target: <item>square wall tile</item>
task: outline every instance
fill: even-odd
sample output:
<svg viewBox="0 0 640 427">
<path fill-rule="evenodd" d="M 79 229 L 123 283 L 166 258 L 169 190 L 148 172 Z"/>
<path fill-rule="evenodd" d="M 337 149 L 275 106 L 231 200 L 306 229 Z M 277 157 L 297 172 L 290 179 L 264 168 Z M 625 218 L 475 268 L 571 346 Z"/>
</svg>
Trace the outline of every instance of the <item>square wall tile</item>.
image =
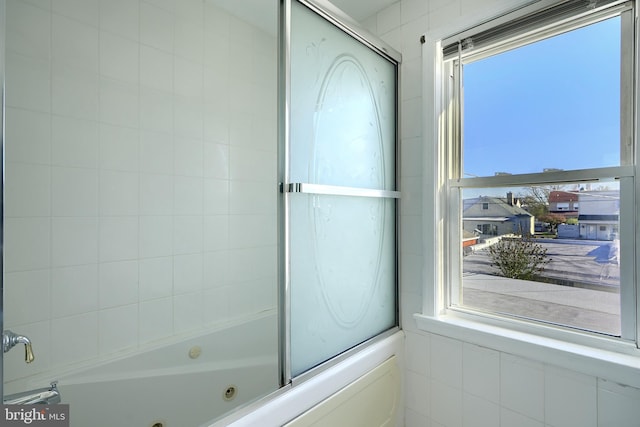
<svg viewBox="0 0 640 427">
<path fill-rule="evenodd" d="M 23 270 L 32 270 L 49 267 L 51 262 L 50 258 L 51 238 L 52 233 L 51 228 L 51 223 L 49 218 L 5 218 L 4 223 L 4 272 Z"/>
<path fill-rule="evenodd" d="M 99 267 L 99 307 L 102 309 L 134 304 L 138 301 L 138 261 L 121 261 L 123 262 L 101 263 Z"/>
<path fill-rule="evenodd" d="M 85 23 L 57 14 L 52 14 L 52 58 L 56 63 L 63 64 L 70 68 L 82 69 L 89 73 L 97 73 L 99 61 L 99 32 L 96 26 Z M 55 1 L 54 4 L 62 4 L 65 0 Z M 92 1 L 86 2 L 79 0 L 78 3 L 84 3 L 88 4 Z"/>
<path fill-rule="evenodd" d="M 430 393 L 431 403 L 429 416 L 437 422 L 447 427 L 462 427 L 463 423 L 463 394 L 461 389 L 448 385 L 437 380 L 430 380 Z"/>
<path fill-rule="evenodd" d="M 421 0 L 403 0 L 401 3 L 401 22 L 404 24 L 408 22 L 416 19 L 417 17 L 426 16 L 428 12 L 428 8 L 429 2 Z"/>
<path fill-rule="evenodd" d="M 97 120 L 98 118 L 100 87 L 98 75 L 96 72 L 80 68 L 69 67 L 66 63 L 59 61 L 54 61 L 52 65 L 52 79 L 51 100 L 52 110 L 54 114 L 82 119 L 93 120 Z"/>
<path fill-rule="evenodd" d="M 525 416 L 517 412 L 512 411 L 503 407 L 500 411 L 500 427 L 545 427 L 544 423 Z"/>
<path fill-rule="evenodd" d="M 174 216 L 174 235 L 173 239 L 174 245 L 174 254 L 188 254 L 201 253 L 203 249 L 203 216 Z"/>
<path fill-rule="evenodd" d="M 276 153 L 262 151 L 235 147 L 230 148 L 230 177 L 232 180 L 249 181 L 254 181 L 265 182 L 263 181 L 275 182 L 277 159 Z"/>
<path fill-rule="evenodd" d="M 430 382 L 429 378 L 425 375 L 410 371 L 405 372 L 405 404 L 406 408 L 410 409 L 424 416 L 430 416 L 430 409 L 431 395 Z"/>
<path fill-rule="evenodd" d="M 5 131 L 5 158 L 7 162 L 19 162 L 36 163 L 49 165 L 51 161 L 51 117 L 49 114 L 32 111 L 13 108 L 6 108 L 5 112 L 6 116 Z"/>
<path fill-rule="evenodd" d="M 271 247 L 263 247 L 229 250 L 229 279 L 231 284 L 240 283 L 267 277 L 271 277 L 277 273 L 277 249 L 275 245 Z M 246 268 L 250 265 L 252 268 Z"/>
<path fill-rule="evenodd" d="M 428 31 L 428 15 L 423 15 L 402 25 L 401 30 L 401 37 L 403 61 L 407 61 L 420 58 L 422 54 L 422 44 L 420 41 L 420 37 Z"/>
<path fill-rule="evenodd" d="M 272 215 L 233 215 L 229 216 L 229 245 L 233 248 L 249 248 L 263 246 L 275 245 L 277 241 L 277 218 L 275 214 Z"/>
<path fill-rule="evenodd" d="M 6 22 L 6 49 L 26 56 L 48 60 L 50 56 L 51 32 L 51 17 L 50 13 L 43 9 L 36 7 L 20 0 L 10 0 L 6 2 L 6 15 L 10 17 Z"/>
<path fill-rule="evenodd" d="M 403 254 L 403 260 L 400 266 L 400 275 L 401 279 L 400 286 L 400 292 L 403 292 L 415 294 L 422 294 L 422 264 L 423 260 L 421 256 L 410 254 Z"/>
<path fill-rule="evenodd" d="M 201 291 L 196 293 L 179 295 L 173 297 L 174 311 L 174 331 L 177 333 L 184 332 L 202 327 L 204 318 L 203 313 L 203 300 Z"/>
<path fill-rule="evenodd" d="M 136 83 L 125 82 L 111 79 L 103 76 L 100 81 L 100 122 L 135 128 L 139 126 L 139 92 L 136 78 Z M 123 75 L 131 72 L 129 71 L 119 71 Z"/>
<path fill-rule="evenodd" d="M 424 375 L 429 375 L 430 359 L 430 353 L 429 349 L 430 343 L 430 336 L 426 334 L 407 332 L 405 336 L 405 355 L 406 369 L 413 372 Z"/>
<path fill-rule="evenodd" d="M 203 207 L 205 215 L 223 215 L 229 213 L 229 181 L 225 180 L 209 179 L 204 179 L 203 184 L 203 192 L 204 194 Z"/>
<path fill-rule="evenodd" d="M 404 414 L 404 427 L 432 427 L 428 417 L 415 411 L 405 407 Z"/>
<path fill-rule="evenodd" d="M 173 291 L 174 295 L 198 292 L 202 290 L 203 276 L 203 258 L 202 254 L 192 254 L 190 255 L 180 255 L 174 257 L 174 280 Z"/>
<path fill-rule="evenodd" d="M 52 152 L 51 156 L 52 164 L 60 166 L 92 168 L 96 168 L 98 163 L 99 143 L 99 128 L 97 123 L 93 121 L 77 119 L 59 116 L 52 116 L 51 121 L 51 136 Z"/>
<path fill-rule="evenodd" d="M 221 287 L 219 288 L 205 290 L 203 294 L 204 308 L 203 320 L 207 324 L 213 324 L 227 321 L 232 311 L 229 302 L 229 287 Z"/>
<path fill-rule="evenodd" d="M 637 426 L 640 418 L 640 405 L 637 404 L 640 402 L 640 389 L 611 382 L 599 379 L 598 382 L 597 403 L 598 413 L 598 426 L 633 427 Z"/>
<path fill-rule="evenodd" d="M 169 216 L 140 216 L 140 223 L 139 249 L 141 258 L 147 258 L 169 256 L 173 254 L 173 217 Z"/>
<path fill-rule="evenodd" d="M 170 12 L 145 2 L 140 2 L 140 39 L 141 43 L 148 45 L 167 52 L 173 52 L 173 36 L 174 30 L 173 26 L 174 18 Z"/>
<path fill-rule="evenodd" d="M 464 393 L 463 396 L 463 423 L 464 427 L 485 427 L 500 426 L 500 408 L 498 404 L 481 398 L 472 394 Z"/>
<path fill-rule="evenodd" d="M 52 266 L 64 266 L 88 264 L 95 264 L 98 260 L 98 218 L 70 218 L 58 217 L 52 219 Z"/>
<path fill-rule="evenodd" d="M 272 215 L 276 213 L 277 209 L 277 195 L 276 184 L 273 182 L 257 182 L 231 181 L 229 185 L 229 213 L 233 215 Z"/>
<path fill-rule="evenodd" d="M 202 215 L 203 211 L 203 178 L 193 177 L 176 176 L 174 179 L 174 211 L 176 215 Z"/>
<path fill-rule="evenodd" d="M 500 353 L 494 350 L 478 346 L 471 344 L 463 343 L 463 387 L 464 391 L 492 402 L 500 403 Z"/>
<path fill-rule="evenodd" d="M 173 174 L 173 140 L 170 134 L 158 132 L 142 131 L 140 135 L 140 172 L 159 174 Z"/>
<path fill-rule="evenodd" d="M 21 0 L 25 3 L 26 3 L 42 8 L 42 9 L 50 11 L 51 9 L 51 0 Z"/>
<path fill-rule="evenodd" d="M 63 167 L 53 167 L 51 176 L 52 198 L 52 212 L 54 216 L 81 217 L 97 216 L 98 212 L 98 175 L 96 169 L 87 169 Z"/>
<path fill-rule="evenodd" d="M 223 103 L 220 99 L 216 99 L 214 104 L 209 99 L 205 103 L 203 113 L 204 126 L 203 127 L 203 137 L 207 142 L 223 144 L 229 144 L 231 139 L 230 134 L 230 114 L 227 105 L 215 105 L 215 103 Z M 221 99 L 224 95 L 220 95 Z"/>
<path fill-rule="evenodd" d="M 198 139 L 203 139 L 204 117 L 204 107 L 203 100 L 201 95 L 191 96 L 179 95 L 175 95 L 173 99 L 174 117 L 174 129 L 175 135 Z"/>
<path fill-rule="evenodd" d="M 51 300 L 51 313 L 53 318 L 58 318 L 87 313 L 98 309 L 98 268 L 97 264 L 84 265 L 51 269 L 51 287 L 52 291 Z"/>
<path fill-rule="evenodd" d="M 124 0 L 99 0 L 100 4 L 100 25 L 101 29 L 135 40 L 139 40 L 139 31 L 140 27 L 139 20 L 139 11 L 140 7 L 138 1 Z"/>
<path fill-rule="evenodd" d="M 500 363 L 500 384 L 501 406 L 517 412 L 535 420 L 544 421 L 544 413 L 545 373 L 543 364 L 518 357 L 502 353 Z"/>
<path fill-rule="evenodd" d="M 409 138 L 420 137 L 422 134 L 422 99 L 421 96 L 415 97 L 402 101 L 402 111 L 403 113 L 400 119 L 401 133 L 404 138 Z"/>
<path fill-rule="evenodd" d="M 203 58 L 203 50 L 204 33 L 202 15 L 203 11 L 201 10 L 196 16 L 191 17 L 183 16 L 177 16 L 175 21 L 174 46 L 176 56 L 184 58 L 202 64 Z M 200 3 L 199 6 L 202 9 L 204 3 Z"/>
<path fill-rule="evenodd" d="M 174 145 L 174 173 L 177 175 L 199 177 L 203 177 L 203 140 L 186 138 L 176 138 Z"/>
<path fill-rule="evenodd" d="M 74 363 L 97 357 L 98 353 L 98 339 L 99 335 L 98 324 L 98 312 L 92 312 L 84 314 L 51 320 L 51 341 L 52 345 L 51 356 L 51 362 L 52 366 L 68 366 Z"/>
<path fill-rule="evenodd" d="M 136 85 L 139 79 L 140 47 L 138 43 L 127 38 L 104 31 L 100 31 L 100 74 L 111 79 Z"/>
<path fill-rule="evenodd" d="M 173 85 L 175 94 L 187 97 L 200 97 L 203 92 L 203 69 L 202 64 L 178 57 L 174 57 L 174 80 Z"/>
<path fill-rule="evenodd" d="M 400 250 L 401 254 L 405 254 L 422 255 L 422 216 L 416 215 L 402 215 L 400 221 L 400 225 L 401 245 Z"/>
<path fill-rule="evenodd" d="M 139 172 L 139 130 L 131 128 L 106 124 L 100 124 L 100 147 L 99 151 L 100 167 L 106 170 Z"/>
<path fill-rule="evenodd" d="M 139 223 L 137 216 L 116 216 L 112 217 L 101 217 L 99 227 L 99 236 L 100 240 L 99 251 L 99 258 L 101 262 L 105 262 L 137 259 L 139 255 L 138 242 Z"/>
<path fill-rule="evenodd" d="M 432 334 L 430 338 L 430 367 L 431 377 L 441 382 L 458 388 L 462 388 L 463 350 L 462 342 L 442 336 Z"/>
<path fill-rule="evenodd" d="M 402 214 L 405 215 L 421 215 L 423 206 L 422 192 L 423 188 L 422 185 L 424 180 L 420 177 L 404 177 L 402 180 L 402 197 L 400 201 Z"/>
<path fill-rule="evenodd" d="M 169 215 L 173 214 L 173 183 L 174 179 L 171 175 L 147 174 L 140 174 L 140 213 L 143 215 Z"/>
<path fill-rule="evenodd" d="M 174 58 L 172 54 L 155 48 L 150 46 L 140 45 L 140 83 L 143 87 L 147 87 L 168 92 L 173 92 L 173 85 L 174 67 L 173 62 Z"/>
<path fill-rule="evenodd" d="M 139 185 L 137 173 L 113 171 L 103 171 L 100 172 L 100 214 L 104 216 L 115 215 L 137 215 L 139 210 Z"/>
<path fill-rule="evenodd" d="M 401 159 L 402 169 L 401 171 L 402 177 L 418 177 L 422 175 L 422 160 L 423 150 L 421 138 L 416 137 L 412 138 L 403 138 L 401 142 Z"/>
<path fill-rule="evenodd" d="M 4 274 L 4 319 L 5 325 L 9 323 L 16 325 L 39 322 L 49 320 L 51 308 L 49 303 L 51 294 L 50 274 L 49 270 L 44 269 L 40 270 L 36 270 Z"/>
<path fill-rule="evenodd" d="M 141 343 L 151 342 L 169 336 L 173 334 L 173 302 L 172 297 L 140 302 L 139 311 L 139 339 Z"/>
<path fill-rule="evenodd" d="M 7 162 L 5 168 L 5 216 L 10 217 L 24 217 L 47 216 L 51 215 L 51 169 L 49 166 L 36 164 Z"/>
<path fill-rule="evenodd" d="M 157 258 L 140 259 L 139 264 L 139 297 L 141 301 L 146 301 L 161 298 L 171 297 L 173 289 L 173 257 L 159 257 Z"/>
<path fill-rule="evenodd" d="M 385 9 L 381 11 L 377 14 L 377 27 L 378 35 L 383 35 L 388 32 L 397 28 L 401 25 L 401 2 L 396 2 L 390 6 Z"/>
<path fill-rule="evenodd" d="M 570 426 L 583 427 L 597 427 L 597 381 L 594 377 L 546 365 L 545 374 L 545 421 L 548 425 L 556 427 Z"/>
<path fill-rule="evenodd" d="M 229 277 L 229 253 L 225 250 L 219 250 L 221 251 L 209 252 L 203 252 L 203 289 L 213 289 L 222 287 L 228 285 Z"/>
<path fill-rule="evenodd" d="M 229 146 L 225 144 L 205 143 L 203 147 L 204 177 L 209 178 L 221 179 L 225 180 L 229 179 Z"/>
<path fill-rule="evenodd" d="M 173 113 L 174 107 L 173 96 L 170 92 L 162 91 L 146 87 L 142 87 L 140 91 L 140 125 L 141 129 L 167 133 L 173 132 Z"/>
<path fill-rule="evenodd" d="M 124 350 L 130 348 L 136 348 L 138 341 L 138 304 L 130 304 L 132 305 L 123 306 L 105 310 L 99 311 L 99 353 L 102 355 Z"/>
<path fill-rule="evenodd" d="M 5 105 L 8 107 L 16 107 L 34 111 L 47 112 L 51 112 L 51 88 L 52 86 L 50 68 L 50 64 L 48 60 L 38 59 L 25 57 L 9 51 L 7 51 L 5 61 L 5 85 L 6 89 L 5 98 Z"/>
<path fill-rule="evenodd" d="M 99 7 L 98 0 L 56 0 L 52 2 L 52 8 L 53 12 L 96 27 L 98 23 Z"/>
</svg>

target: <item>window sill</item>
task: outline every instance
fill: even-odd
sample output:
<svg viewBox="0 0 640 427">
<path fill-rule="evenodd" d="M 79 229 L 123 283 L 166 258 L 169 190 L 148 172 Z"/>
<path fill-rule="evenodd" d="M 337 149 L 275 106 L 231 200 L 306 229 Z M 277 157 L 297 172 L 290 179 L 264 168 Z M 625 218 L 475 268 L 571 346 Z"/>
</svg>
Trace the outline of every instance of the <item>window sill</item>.
<svg viewBox="0 0 640 427">
<path fill-rule="evenodd" d="M 586 341 L 592 341 L 594 345 L 575 343 L 556 338 L 552 338 L 479 321 L 463 314 L 451 313 L 436 317 L 432 317 L 417 313 L 414 317 L 420 330 L 474 344 L 518 356 L 557 366 L 634 387 L 640 388 L 640 351 L 632 344 L 594 337 L 584 337 Z M 570 331 L 567 335 L 573 335 Z"/>
</svg>

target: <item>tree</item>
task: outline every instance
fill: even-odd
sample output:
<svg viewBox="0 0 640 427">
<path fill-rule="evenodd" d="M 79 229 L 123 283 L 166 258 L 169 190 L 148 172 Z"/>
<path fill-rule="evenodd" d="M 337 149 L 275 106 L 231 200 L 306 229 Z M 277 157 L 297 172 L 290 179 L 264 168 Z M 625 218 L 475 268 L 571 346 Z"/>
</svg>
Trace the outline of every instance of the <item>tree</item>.
<svg viewBox="0 0 640 427">
<path fill-rule="evenodd" d="M 489 253 L 492 265 L 498 269 L 502 276 L 515 279 L 530 280 L 535 280 L 544 269 L 544 268 L 551 260 L 547 255 L 547 249 L 534 242 L 531 237 L 515 237 L 511 238 L 503 238 L 497 243 L 489 247 Z"/>
<path fill-rule="evenodd" d="M 549 213 L 540 217 L 539 218 L 540 221 L 548 223 L 551 225 L 551 231 L 556 232 L 559 224 L 562 224 L 567 222 L 567 220 L 565 216 L 561 214 L 555 213 Z"/>
<path fill-rule="evenodd" d="M 534 186 L 523 188 L 524 191 L 518 195 L 522 203 L 522 207 L 525 209 L 535 217 L 540 219 L 549 213 L 549 199 L 551 191 L 561 191 L 565 187 L 561 185 L 549 185 L 545 186 Z"/>
</svg>

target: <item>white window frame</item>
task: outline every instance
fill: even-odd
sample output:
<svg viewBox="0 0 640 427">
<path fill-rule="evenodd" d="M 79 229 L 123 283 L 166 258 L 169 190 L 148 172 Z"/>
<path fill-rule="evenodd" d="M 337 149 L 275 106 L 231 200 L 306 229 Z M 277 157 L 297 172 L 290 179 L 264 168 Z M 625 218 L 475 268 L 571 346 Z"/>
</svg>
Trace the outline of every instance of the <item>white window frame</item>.
<svg viewBox="0 0 640 427">
<path fill-rule="evenodd" d="M 637 142 L 638 104 L 638 21 L 637 17 L 640 0 L 633 0 L 635 8 L 623 17 L 623 38 L 633 45 L 630 55 L 623 53 L 622 68 L 630 80 L 623 79 L 621 95 L 628 108 L 623 108 L 622 138 L 628 142 L 621 156 L 625 162 L 619 167 L 584 171 L 558 171 L 546 173 L 543 179 L 540 175 L 518 176 L 504 175 L 475 179 L 473 185 L 479 187 L 500 187 L 519 186 L 523 178 L 529 183 L 567 182 L 615 176 L 630 177 L 621 186 L 622 199 L 621 216 L 637 219 L 620 223 L 620 235 L 635 236 L 626 240 L 621 250 L 625 255 L 623 280 L 630 280 L 621 291 L 623 316 L 622 339 L 534 322 L 483 314 L 477 312 L 451 307 L 450 302 L 456 295 L 458 272 L 451 269 L 450 265 L 459 265 L 459 198 L 455 189 L 471 183 L 458 178 L 455 161 L 459 147 L 451 144 L 450 136 L 456 131 L 447 115 L 455 111 L 452 89 L 447 83 L 452 78 L 441 50 L 452 40 L 448 36 L 458 31 L 457 37 L 461 40 L 474 32 L 489 28 L 558 3 L 551 0 L 540 0 L 484 23 L 470 22 L 458 22 L 449 27 L 446 35 L 442 29 L 425 34 L 423 41 L 423 108 L 425 148 L 423 159 L 426 167 L 423 195 L 424 281 L 422 311 L 414 316 L 419 329 L 456 338 L 529 357 L 534 352 L 548 356 L 545 360 L 572 368 L 566 357 L 569 353 L 578 366 L 583 362 L 586 367 L 582 371 L 640 386 L 640 365 L 638 361 L 640 337 L 640 290 L 637 284 L 640 272 L 636 249 L 640 247 L 640 222 L 637 214 L 640 210 L 640 186 L 634 176 L 638 158 Z M 626 3 L 621 1 L 607 7 L 624 7 Z M 634 381 L 629 380 L 629 367 L 633 367 Z M 465 25 L 469 29 L 473 24 L 478 24 L 470 30 L 460 32 Z"/>
</svg>

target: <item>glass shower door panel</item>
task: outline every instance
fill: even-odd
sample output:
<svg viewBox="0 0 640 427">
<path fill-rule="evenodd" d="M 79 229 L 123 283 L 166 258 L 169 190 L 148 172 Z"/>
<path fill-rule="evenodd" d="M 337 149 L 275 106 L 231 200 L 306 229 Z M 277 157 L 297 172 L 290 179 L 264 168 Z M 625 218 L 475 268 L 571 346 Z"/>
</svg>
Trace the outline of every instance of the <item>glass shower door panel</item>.
<svg viewBox="0 0 640 427">
<path fill-rule="evenodd" d="M 297 2 L 293 2 L 291 16 L 291 113 L 289 179 L 294 184 L 288 195 L 290 242 L 291 369 L 295 376 L 396 325 L 395 201 L 395 95 L 396 65 Z"/>
<path fill-rule="evenodd" d="M 291 314 L 292 374 L 296 376 L 342 352 L 395 325 L 395 232 L 394 228 L 395 200 L 391 199 L 304 194 L 296 194 L 291 201 L 291 234 L 296 237 L 291 241 Z"/>
</svg>

